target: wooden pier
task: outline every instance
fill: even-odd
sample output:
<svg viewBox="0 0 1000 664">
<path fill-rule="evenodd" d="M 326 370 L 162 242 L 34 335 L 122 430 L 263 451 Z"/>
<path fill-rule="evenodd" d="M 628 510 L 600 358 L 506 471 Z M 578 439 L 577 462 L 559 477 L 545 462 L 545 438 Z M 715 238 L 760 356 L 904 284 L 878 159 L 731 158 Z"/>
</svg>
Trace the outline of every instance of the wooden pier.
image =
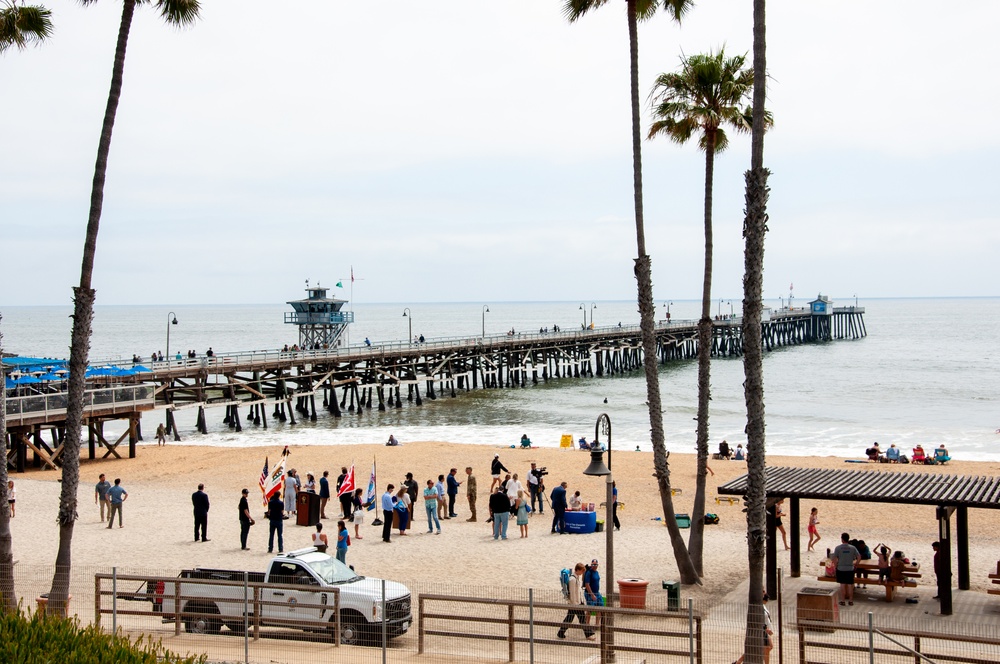
<svg viewBox="0 0 1000 664">
<path fill-rule="evenodd" d="M 115 449 L 127 435 L 133 457 L 136 441 L 141 439 L 139 421 L 143 411 L 164 409 L 168 435 L 180 440 L 173 414 L 177 410 L 198 408 L 197 429 L 207 434 L 207 410 L 224 408 L 223 423 L 238 431 L 247 423 L 267 428 L 270 419 L 295 424 L 297 416 L 315 421 L 321 409 L 336 417 L 377 409 L 401 408 L 404 401 L 420 406 L 424 401 L 475 389 L 522 388 L 539 382 L 568 378 L 614 376 L 642 368 L 641 332 L 637 325 L 571 331 L 441 339 L 424 342 L 398 342 L 322 350 L 294 351 L 253 351 L 152 363 L 151 372 L 120 378 L 121 384 L 93 389 L 103 396 L 85 410 L 92 459 L 96 447 L 106 447 L 105 457 L 116 455 Z M 7 398 L 7 421 L 9 441 L 8 464 L 23 471 L 26 451 L 33 450 L 37 464 L 56 465 L 65 431 L 65 393 Z M 775 310 L 761 325 L 765 350 L 800 344 L 866 337 L 862 307 L 843 307 L 817 315 L 809 309 Z M 659 362 L 693 359 L 697 353 L 697 321 L 660 321 L 656 330 Z M 742 356 L 742 323 L 737 317 L 713 321 L 712 356 L 721 358 Z M 115 443 L 103 439 L 103 422 L 109 419 L 128 419 L 128 431 Z M 44 430 L 49 429 L 52 447 L 45 442 Z"/>
</svg>

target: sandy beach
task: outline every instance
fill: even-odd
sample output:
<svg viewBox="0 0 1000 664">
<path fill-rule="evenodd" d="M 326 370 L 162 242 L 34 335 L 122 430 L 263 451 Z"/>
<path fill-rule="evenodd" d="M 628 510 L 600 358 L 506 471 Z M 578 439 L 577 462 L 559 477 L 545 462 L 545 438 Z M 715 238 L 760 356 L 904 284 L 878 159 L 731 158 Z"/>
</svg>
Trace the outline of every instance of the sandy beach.
<svg viewBox="0 0 1000 664">
<path fill-rule="evenodd" d="M 140 445 L 136 459 L 82 462 L 79 517 L 74 536 L 73 565 L 83 567 L 115 565 L 130 570 L 176 571 L 197 566 L 262 570 L 269 559 L 266 549 L 267 529 L 257 484 L 266 453 L 273 467 L 282 449 L 232 449 L 169 444 L 163 447 Z M 605 535 L 550 535 L 551 511 L 531 517 L 528 539 L 520 539 L 512 520 L 507 541 L 494 541 L 485 520 L 490 462 L 496 452 L 507 467 L 525 479 L 531 461 L 548 468 L 548 488 L 564 480 L 588 502 L 601 503 L 605 494 L 602 480 L 582 475 L 590 456 L 580 451 L 548 448 L 524 450 L 439 442 L 415 442 L 392 448 L 379 445 L 292 448 L 288 463 L 303 475 L 329 470 L 334 480 L 342 466 L 355 462 L 360 486 L 366 485 L 373 458 L 377 459 L 379 493 L 390 481 L 398 486 L 408 471 L 421 483 L 455 467 L 463 480 L 465 466 L 472 466 L 479 483 L 479 523 L 469 523 L 463 484 L 457 504 L 458 518 L 442 522 L 442 536 L 427 535 L 421 506 L 410 534 L 385 545 L 370 521 L 361 528 L 363 539 L 353 541 L 347 559 L 361 574 L 439 587 L 496 585 L 556 590 L 558 570 L 577 561 L 605 558 Z M 650 592 L 662 592 L 659 581 L 677 577 L 665 526 L 653 518 L 661 516 L 650 452 L 614 451 L 613 470 L 620 492 L 622 530 L 615 533 L 615 577 L 651 580 Z M 822 539 L 815 553 L 802 552 L 803 575 L 809 575 L 844 530 L 874 546 L 879 541 L 929 563 L 937 531 L 933 507 L 816 502 L 802 503 L 801 543 L 805 549 L 808 509 L 819 507 Z M 707 527 L 704 586 L 683 588 L 683 595 L 710 604 L 722 599 L 746 579 L 745 520 L 740 505 L 715 505 L 716 487 L 744 473 L 744 462 L 712 461 L 715 475 L 708 478 L 708 511 L 719 513 L 720 524 Z M 14 554 L 19 563 L 42 568 L 54 565 L 58 534 L 55 520 L 60 486 L 56 470 L 11 474 L 17 486 L 17 515 L 12 521 Z M 955 461 L 946 466 L 848 464 L 835 457 L 768 457 L 770 465 L 886 472 L 970 475 L 1000 475 L 1000 463 Z M 970 510 L 970 522 L 973 590 L 988 587 L 986 574 L 995 570 L 1000 541 L 1000 511 Z M 94 503 L 94 485 L 102 471 L 111 480 L 119 476 L 129 495 L 124 507 L 125 528 L 106 528 Z M 690 512 L 694 497 L 695 456 L 672 453 L 670 463 L 672 485 L 684 491 L 674 499 L 677 512 Z M 210 497 L 209 542 L 194 542 L 191 494 L 202 481 Z M 240 551 L 237 505 L 243 487 L 250 488 L 252 510 L 258 522 L 250 532 L 249 551 Z M 308 546 L 312 529 L 285 522 L 285 551 Z M 788 553 L 779 550 L 779 565 L 788 566 Z M 328 505 L 328 516 L 337 517 L 339 504 Z M 335 530 L 335 517 L 325 527 Z"/>
</svg>

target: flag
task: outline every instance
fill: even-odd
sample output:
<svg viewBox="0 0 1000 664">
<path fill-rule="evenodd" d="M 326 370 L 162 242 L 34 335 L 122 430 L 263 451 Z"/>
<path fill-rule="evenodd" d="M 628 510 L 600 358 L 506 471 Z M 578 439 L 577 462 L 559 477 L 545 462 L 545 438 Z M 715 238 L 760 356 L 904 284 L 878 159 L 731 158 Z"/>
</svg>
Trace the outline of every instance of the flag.
<svg viewBox="0 0 1000 664">
<path fill-rule="evenodd" d="M 282 490 L 283 486 L 285 464 L 288 452 L 286 447 L 282 454 L 281 460 L 269 474 L 267 471 L 267 458 L 260 480 L 260 486 L 262 493 L 262 502 L 266 505 L 269 499 L 276 493 Z"/>
<path fill-rule="evenodd" d="M 343 286 L 342 281 L 338 281 L 336 284 L 336 287 L 339 288 L 343 288 Z"/>
<path fill-rule="evenodd" d="M 371 511 L 375 509 L 376 497 L 376 467 L 374 458 L 370 477 L 367 489 L 364 498 L 364 504 L 367 508 L 367 510 Z"/>
<path fill-rule="evenodd" d="M 338 492 L 338 496 L 349 495 L 353 495 L 355 488 L 355 472 L 353 462 Z"/>
</svg>

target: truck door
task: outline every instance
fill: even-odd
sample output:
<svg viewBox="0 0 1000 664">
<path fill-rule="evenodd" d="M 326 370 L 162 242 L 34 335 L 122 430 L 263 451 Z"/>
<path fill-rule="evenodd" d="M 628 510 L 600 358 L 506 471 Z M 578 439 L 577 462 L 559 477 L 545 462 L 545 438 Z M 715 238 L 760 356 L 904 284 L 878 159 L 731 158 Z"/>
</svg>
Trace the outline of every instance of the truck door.
<svg viewBox="0 0 1000 664">
<path fill-rule="evenodd" d="M 322 587 L 319 581 L 308 568 L 292 560 L 273 561 L 268 578 L 269 583 L 295 585 L 298 589 L 268 589 L 264 591 L 264 599 L 268 602 L 262 609 L 262 615 L 265 619 L 308 621 L 324 621 L 329 619 L 330 613 L 326 606 L 331 600 L 328 593 L 321 591 Z"/>
</svg>

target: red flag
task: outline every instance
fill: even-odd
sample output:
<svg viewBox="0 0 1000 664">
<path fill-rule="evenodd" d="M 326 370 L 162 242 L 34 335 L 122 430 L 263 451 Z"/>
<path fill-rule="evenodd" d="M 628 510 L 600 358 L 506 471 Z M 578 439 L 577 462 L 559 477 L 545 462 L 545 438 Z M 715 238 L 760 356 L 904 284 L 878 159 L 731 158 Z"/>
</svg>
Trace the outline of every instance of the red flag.
<svg viewBox="0 0 1000 664">
<path fill-rule="evenodd" d="M 353 462 L 338 492 L 338 496 L 348 495 L 352 495 L 355 490 L 355 471 Z"/>
</svg>

